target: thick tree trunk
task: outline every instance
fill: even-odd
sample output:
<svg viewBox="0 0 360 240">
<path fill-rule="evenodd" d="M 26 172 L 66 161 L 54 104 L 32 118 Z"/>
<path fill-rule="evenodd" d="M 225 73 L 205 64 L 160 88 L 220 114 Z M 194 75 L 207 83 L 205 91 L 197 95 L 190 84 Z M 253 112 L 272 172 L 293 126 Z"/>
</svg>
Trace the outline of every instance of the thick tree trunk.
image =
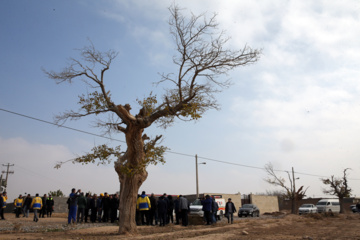
<svg viewBox="0 0 360 240">
<path fill-rule="evenodd" d="M 119 198 L 120 202 L 119 207 L 119 234 L 134 234 L 137 232 L 136 225 L 136 203 L 139 189 L 148 176 L 144 162 L 145 160 L 144 143 L 142 137 L 143 129 L 133 125 L 132 126 L 128 126 L 126 134 L 127 150 L 125 156 L 116 163 L 115 164 L 115 169 L 118 174 L 120 183 L 120 194 Z"/>
<path fill-rule="evenodd" d="M 344 203 L 344 199 L 343 198 L 339 198 L 340 209 L 340 213 L 345 213 Z"/>
<path fill-rule="evenodd" d="M 136 202 L 139 189 L 143 181 L 139 181 L 140 176 L 130 176 L 123 179 L 120 184 L 120 193 L 119 216 L 119 234 L 133 234 L 137 232 L 135 219 L 136 217 Z"/>
<path fill-rule="evenodd" d="M 295 198 L 291 199 L 291 214 L 297 214 L 297 202 Z"/>
</svg>

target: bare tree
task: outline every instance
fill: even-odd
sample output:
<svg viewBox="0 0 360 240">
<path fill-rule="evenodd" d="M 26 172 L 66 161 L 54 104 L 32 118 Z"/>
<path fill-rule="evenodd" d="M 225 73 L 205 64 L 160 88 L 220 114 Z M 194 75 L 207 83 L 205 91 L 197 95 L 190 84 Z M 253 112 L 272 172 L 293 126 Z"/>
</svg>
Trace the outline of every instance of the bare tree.
<svg viewBox="0 0 360 240">
<path fill-rule="evenodd" d="M 343 177 L 341 178 L 337 178 L 333 175 L 329 178 L 325 179 L 321 179 L 322 183 L 329 186 L 329 189 L 325 189 L 322 191 L 326 194 L 334 195 L 338 197 L 339 198 L 340 208 L 340 213 L 345 213 L 346 211 L 344 207 L 344 198 L 350 197 L 352 189 L 348 186 L 347 173 L 345 172 L 351 168 L 347 168 L 343 170 Z"/>
<path fill-rule="evenodd" d="M 70 65 L 60 72 L 45 71 L 49 78 L 54 79 L 57 83 L 70 82 L 80 79 L 93 87 L 94 91 L 85 95 L 81 95 L 79 102 L 81 106 L 80 110 L 66 112 L 55 119 L 60 123 L 68 119 L 75 120 L 90 115 L 108 114 L 110 121 L 97 123 L 99 127 L 103 127 L 110 133 L 114 131 L 125 134 L 127 150 L 121 152 L 120 147 L 112 148 L 106 145 L 96 146 L 88 153 L 75 159 L 74 162 L 85 163 L 108 163 L 115 157 L 115 169 L 119 177 L 120 185 L 120 201 L 119 234 L 136 232 L 135 216 L 137 195 L 140 187 L 147 178 L 148 174 L 146 167 L 150 164 L 164 163 L 163 153 L 167 150 L 165 146 L 158 146 L 161 136 L 150 138 L 144 133 L 145 129 L 155 124 L 165 128 L 173 123 L 176 118 L 183 120 L 195 120 L 200 118 L 205 111 L 219 108 L 214 94 L 229 86 L 229 81 L 217 78 L 227 73 L 232 69 L 257 62 L 262 51 L 245 46 L 241 49 L 236 51 L 225 49 L 225 45 L 230 39 L 224 36 L 224 32 L 217 32 L 216 13 L 208 20 L 205 15 L 193 16 L 188 19 L 183 16 L 179 7 L 174 5 L 169 8 L 171 15 L 169 23 L 172 35 L 176 45 L 176 53 L 172 61 L 178 68 L 176 74 L 161 74 L 160 84 L 165 82 L 170 83 L 173 87 L 165 91 L 161 97 L 151 94 L 142 100 L 138 100 L 141 109 L 134 116 L 130 111 L 132 107 L 128 104 L 114 104 L 110 92 L 105 86 L 104 81 L 106 72 L 117 55 L 115 51 L 101 52 L 97 51 L 93 45 L 80 49 L 82 60 L 72 59 Z"/>
<path fill-rule="evenodd" d="M 293 173 L 292 178 L 289 172 L 287 170 L 286 172 L 288 176 L 289 183 L 287 186 L 286 181 L 283 177 L 279 176 L 276 174 L 272 164 L 268 163 L 269 164 L 266 164 L 264 168 L 268 175 L 268 177 L 264 180 L 270 184 L 275 186 L 279 186 L 285 190 L 283 197 L 287 199 L 290 199 L 292 204 L 291 211 L 292 214 L 296 214 L 298 209 L 297 208 L 296 202 L 302 199 L 306 196 L 306 192 L 308 188 L 304 189 L 304 186 L 299 187 L 296 191 L 294 172 Z"/>
</svg>

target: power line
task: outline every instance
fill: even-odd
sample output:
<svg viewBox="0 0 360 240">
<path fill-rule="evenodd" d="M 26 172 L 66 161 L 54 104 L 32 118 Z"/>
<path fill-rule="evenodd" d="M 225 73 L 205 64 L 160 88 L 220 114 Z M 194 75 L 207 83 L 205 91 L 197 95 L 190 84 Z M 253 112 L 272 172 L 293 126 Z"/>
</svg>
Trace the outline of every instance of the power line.
<svg viewBox="0 0 360 240">
<path fill-rule="evenodd" d="M 122 142 L 123 143 L 127 143 L 124 141 L 108 137 L 102 135 L 96 134 L 81 130 L 65 126 L 57 124 L 44 120 L 33 117 L 15 112 L 0 108 L 0 110 L 9 113 L 23 117 L 49 124 L 67 129 L 83 133 L 90 135 L 99 137 L 114 141 Z M 230 162 L 204 157 L 199 156 L 197 157 L 205 160 L 217 162 L 225 164 L 232 165 L 249 168 L 263 170 L 265 170 L 265 168 L 241 164 Z M 305 175 L 315 177 L 326 178 L 326 176 L 305 173 L 295 172 L 294 173 L 301 175 Z M 165 152 L 169 153 L 190 157 L 195 157 L 195 155 L 193 155 L 181 153 L 171 151 L 167 151 Z M 281 170 L 275 170 L 274 171 L 283 172 L 287 172 L 289 171 Z M 61 163 L 65 163 L 71 161 L 75 159 L 71 159 Z M 350 179 L 349 177 L 349 180 L 360 180 L 360 179 Z"/>
<path fill-rule="evenodd" d="M 111 140 L 126 143 L 126 142 L 121 140 L 115 139 L 101 135 L 92 133 L 85 131 L 73 128 L 58 124 L 54 123 L 44 120 L 33 117 L 18 113 L 4 109 L 0 108 L 0 110 L 6 112 L 16 115 L 20 116 L 34 120 L 49 124 L 59 127 L 60 127 L 75 131 L 99 137 Z"/>
</svg>

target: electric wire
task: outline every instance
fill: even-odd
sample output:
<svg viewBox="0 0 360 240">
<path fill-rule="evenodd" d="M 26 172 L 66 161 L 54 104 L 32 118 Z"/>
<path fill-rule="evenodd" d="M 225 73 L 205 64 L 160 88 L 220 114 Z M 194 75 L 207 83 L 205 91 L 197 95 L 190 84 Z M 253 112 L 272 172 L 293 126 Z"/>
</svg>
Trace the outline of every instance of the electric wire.
<svg viewBox="0 0 360 240">
<path fill-rule="evenodd" d="M 121 140 L 110 138 L 112 137 L 107 137 L 102 135 L 96 134 L 81 130 L 73 128 L 58 124 L 44 120 L 33 117 L 26 115 L 18 113 L 4 109 L 0 108 L 0 110 L 6 112 L 23 117 L 27 118 L 41 122 L 52 125 L 59 127 L 65 128 L 71 130 L 79 132 L 86 134 L 95 136 L 111 140 L 126 143 L 126 142 Z"/>
<path fill-rule="evenodd" d="M 90 135 L 103 138 L 114 141 L 123 142 L 121 143 L 126 143 L 125 141 L 108 137 L 102 135 L 96 134 L 82 130 L 54 123 L 44 120 L 26 115 L 15 112 L 1 108 L 0 109 L 0 110 L 9 113 L 23 117 L 30 119 L 60 127 L 71 130 Z M 265 168 L 241 164 L 230 162 L 204 157 L 198 156 L 199 159 L 203 159 L 206 160 L 225 164 L 232 165 L 249 168 L 263 170 L 265 170 Z M 294 171 L 294 173 L 301 175 L 304 175 L 314 177 L 326 178 L 328 176 L 323 176 L 314 174 L 304 173 Z M 194 157 L 194 155 L 193 155 L 182 153 L 175 152 L 167 150 L 166 152 L 169 153 L 185 156 L 190 157 Z M 275 170 L 274 168 L 274 171 L 287 173 L 290 171 L 282 170 Z M 76 159 L 70 159 L 60 163 L 64 163 L 75 160 Z M 360 179 L 347 178 L 350 180 L 360 180 Z"/>
</svg>

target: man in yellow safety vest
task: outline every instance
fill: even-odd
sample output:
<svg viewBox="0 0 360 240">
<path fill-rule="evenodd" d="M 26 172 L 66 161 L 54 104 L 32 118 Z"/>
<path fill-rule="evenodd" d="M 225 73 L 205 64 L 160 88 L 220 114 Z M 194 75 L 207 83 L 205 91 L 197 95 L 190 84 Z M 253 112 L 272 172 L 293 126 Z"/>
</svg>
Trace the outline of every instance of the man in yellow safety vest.
<svg viewBox="0 0 360 240">
<path fill-rule="evenodd" d="M 16 208 L 16 218 L 19 218 L 19 216 L 21 212 L 23 205 L 24 201 L 21 194 L 20 194 L 18 198 L 16 200 L 15 198 L 14 205 Z"/>
</svg>

